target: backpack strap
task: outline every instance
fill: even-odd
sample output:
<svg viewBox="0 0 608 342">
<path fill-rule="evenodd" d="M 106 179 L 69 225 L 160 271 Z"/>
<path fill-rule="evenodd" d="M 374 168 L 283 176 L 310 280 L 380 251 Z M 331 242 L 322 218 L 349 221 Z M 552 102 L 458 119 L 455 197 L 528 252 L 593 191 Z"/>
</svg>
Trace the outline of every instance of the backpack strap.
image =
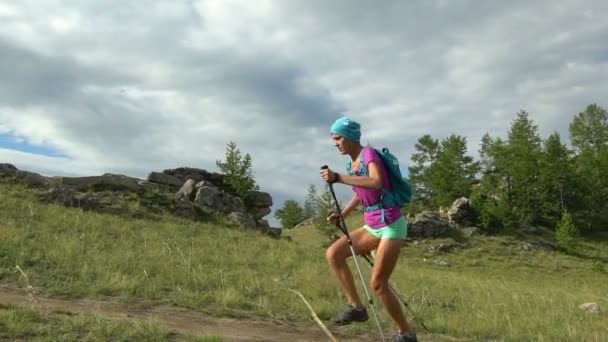
<svg viewBox="0 0 608 342">
<path fill-rule="evenodd" d="M 390 198 L 391 193 L 386 189 L 382 185 L 381 189 L 382 191 L 380 197 L 380 202 L 376 204 L 369 206 L 365 207 L 364 211 L 372 211 L 380 209 L 381 211 L 381 222 L 384 223 L 385 221 L 385 198 L 388 197 Z M 367 166 L 365 163 L 363 149 L 360 155 L 360 164 L 359 168 L 366 177 L 369 177 L 369 174 Z"/>
</svg>

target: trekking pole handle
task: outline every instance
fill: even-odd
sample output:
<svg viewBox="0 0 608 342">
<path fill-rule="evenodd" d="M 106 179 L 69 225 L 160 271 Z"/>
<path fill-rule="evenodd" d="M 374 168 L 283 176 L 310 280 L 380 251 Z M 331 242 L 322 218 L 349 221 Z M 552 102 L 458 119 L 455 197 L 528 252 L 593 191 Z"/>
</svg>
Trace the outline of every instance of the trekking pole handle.
<svg viewBox="0 0 608 342">
<path fill-rule="evenodd" d="M 336 196 L 335 192 L 333 188 L 333 184 L 331 182 L 327 181 L 327 182 L 329 186 L 330 192 L 335 204 L 336 211 L 339 216 L 339 220 L 337 224 L 336 225 L 346 236 L 350 244 L 351 243 L 353 242 L 350 240 L 350 235 L 346 226 L 345 219 L 343 215 Z M 328 165 L 323 165 L 322 167 L 321 165 L 321 170 L 328 169 Z"/>
</svg>

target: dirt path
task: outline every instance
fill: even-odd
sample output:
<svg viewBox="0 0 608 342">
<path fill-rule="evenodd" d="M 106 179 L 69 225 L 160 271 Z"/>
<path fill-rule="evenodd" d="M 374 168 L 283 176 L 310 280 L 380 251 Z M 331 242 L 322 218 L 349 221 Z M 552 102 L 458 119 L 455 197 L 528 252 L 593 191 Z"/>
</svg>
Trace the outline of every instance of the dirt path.
<svg viewBox="0 0 608 342">
<path fill-rule="evenodd" d="M 318 326 L 308 327 L 297 326 L 267 321 L 210 317 L 197 312 L 167 306 L 141 307 L 110 301 L 100 301 L 88 299 L 65 299 L 51 298 L 38 295 L 33 296 L 25 290 L 6 287 L 0 287 L 0 305 L 13 305 L 28 308 L 47 313 L 63 313 L 89 315 L 94 315 L 111 319 L 154 321 L 169 329 L 186 334 L 217 336 L 223 337 L 225 341 L 330 341 Z M 356 338 L 345 338 L 333 331 L 335 337 L 340 341 L 364 341 L 374 340 L 374 336 L 360 336 Z M 455 341 L 455 339 L 434 335 L 427 335 L 426 337 L 420 336 L 422 341 Z"/>
</svg>

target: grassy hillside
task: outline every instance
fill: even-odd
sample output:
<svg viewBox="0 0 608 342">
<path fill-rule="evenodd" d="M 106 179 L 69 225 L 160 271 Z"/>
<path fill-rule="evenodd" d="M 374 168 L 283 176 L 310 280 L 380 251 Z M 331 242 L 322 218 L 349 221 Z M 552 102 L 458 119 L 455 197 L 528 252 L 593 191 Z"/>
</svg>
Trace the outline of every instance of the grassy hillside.
<svg viewBox="0 0 608 342">
<path fill-rule="evenodd" d="M 315 325 L 306 306 L 290 289 L 300 291 L 309 301 L 321 319 L 329 319 L 346 303 L 324 259 L 323 239 L 313 226 L 283 233 L 292 237 L 293 241 L 272 239 L 260 233 L 166 217 L 159 220 L 132 219 L 43 204 L 37 201 L 34 191 L 0 183 L 0 285 L 25 286 L 26 280 L 46 294 L 54 296 L 103 298 L 108 296 L 126 302 L 175 305 L 218 316 L 265 318 L 300 324 Z M 575 256 L 538 249 L 525 250 L 523 240 L 512 237 L 474 237 L 410 242 L 404 249 L 393 280 L 412 308 L 423 317 L 426 324 L 433 332 L 478 340 L 522 341 L 608 341 L 608 244 L 606 240 L 584 241 Z M 352 335 L 375 330 L 375 323 L 371 320 L 363 324 L 341 328 L 340 332 Z M 587 302 L 597 302 L 605 311 L 599 314 L 585 314 L 577 306 Z M 430 252 L 431 246 L 459 243 L 450 252 Z M 361 221 L 361 216 L 349 219 L 349 229 L 355 228 Z M 385 314 L 380 315 L 387 332 L 393 329 Z M 24 313 L 5 308 L 0 314 L 12 316 Z M 27 280 L 16 268 L 17 264 L 28 275 Z M 365 276 L 369 278 L 369 267 L 364 267 Z M 61 320 L 53 320 L 59 325 L 68 324 Z M 439 261 L 445 261 L 450 266 L 440 266 Z"/>
</svg>

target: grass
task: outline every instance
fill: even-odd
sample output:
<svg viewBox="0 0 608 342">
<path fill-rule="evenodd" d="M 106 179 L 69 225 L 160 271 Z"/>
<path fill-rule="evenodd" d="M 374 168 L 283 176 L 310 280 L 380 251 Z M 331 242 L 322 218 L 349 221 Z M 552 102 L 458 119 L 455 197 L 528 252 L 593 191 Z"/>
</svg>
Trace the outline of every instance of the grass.
<svg viewBox="0 0 608 342">
<path fill-rule="evenodd" d="M 258 317 L 316 326 L 308 308 L 290 289 L 296 290 L 304 296 L 322 320 L 330 319 L 346 301 L 324 259 L 323 239 L 312 226 L 286 232 L 294 241 L 271 239 L 259 233 L 167 217 L 156 220 L 129 219 L 39 203 L 32 192 L 19 187 L 0 184 L 0 283 L 24 286 L 24 278 L 16 269 L 17 264 L 26 272 L 32 285 L 53 296 L 101 298 L 108 296 L 126 302 L 175 305 L 218 316 Z M 457 238 L 463 246 L 446 253 L 431 252 L 429 247 L 454 242 L 453 238 L 420 241 L 406 244 L 392 279 L 400 292 L 433 332 L 483 341 L 608 341 L 607 297 L 608 245 L 605 239 L 584 240 L 573 255 L 522 248 L 525 241 L 512 237 L 474 237 L 469 239 Z M 371 320 L 366 323 L 340 328 L 340 333 L 352 335 L 376 330 L 375 322 Z M 597 302 L 604 310 L 599 314 L 585 314 L 577 306 L 587 302 Z M 394 329 L 384 312 L 377 307 L 386 332 Z M 348 219 L 349 230 L 363 222 L 360 215 Z M 370 270 L 360 258 L 365 278 L 369 278 Z M 446 261 L 449 267 L 438 266 L 438 261 Z M 10 309 L 11 315 L 18 315 L 18 309 Z M 124 330 L 133 334 L 137 327 Z"/>
<path fill-rule="evenodd" d="M 211 337 L 180 335 L 170 331 L 153 322 L 134 322 L 119 320 L 113 320 L 92 316 L 57 314 L 45 314 L 19 307 L 0 307 L 0 339 L 36 341 L 173 341 L 212 342 L 223 341 L 218 337 Z"/>
</svg>

